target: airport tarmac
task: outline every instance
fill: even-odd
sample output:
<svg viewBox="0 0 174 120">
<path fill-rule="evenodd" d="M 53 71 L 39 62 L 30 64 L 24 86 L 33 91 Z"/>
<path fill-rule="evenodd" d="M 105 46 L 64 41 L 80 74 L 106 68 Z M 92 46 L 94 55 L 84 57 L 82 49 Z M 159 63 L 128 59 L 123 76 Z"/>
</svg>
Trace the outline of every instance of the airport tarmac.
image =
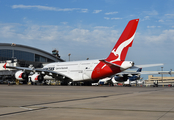
<svg viewBox="0 0 174 120">
<path fill-rule="evenodd" d="M 103 120 L 148 120 L 174 120 L 174 87 L 169 88 L 167 87 L 165 88 L 161 87 L 157 88 L 147 87 L 125 87 L 93 86 L 49 86 L 13 85 L 9 86 L 5 85 L 0 85 L 0 119 L 3 120 L 49 120 L 47 119 L 54 120 L 94 120 L 98 119 Z"/>
</svg>

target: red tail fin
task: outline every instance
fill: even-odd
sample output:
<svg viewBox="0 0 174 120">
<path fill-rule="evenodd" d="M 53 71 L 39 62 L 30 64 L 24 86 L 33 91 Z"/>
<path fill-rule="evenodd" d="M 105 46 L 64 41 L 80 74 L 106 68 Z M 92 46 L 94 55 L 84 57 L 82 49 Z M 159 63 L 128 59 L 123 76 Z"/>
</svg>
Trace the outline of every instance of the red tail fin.
<svg viewBox="0 0 174 120">
<path fill-rule="evenodd" d="M 127 53 L 129 47 L 131 47 L 134 39 L 135 34 L 139 20 L 140 19 L 136 19 L 129 21 L 129 22 L 121 35 L 116 44 L 112 50 L 110 54 L 106 60 L 109 61 L 124 61 L 126 57 Z"/>
</svg>

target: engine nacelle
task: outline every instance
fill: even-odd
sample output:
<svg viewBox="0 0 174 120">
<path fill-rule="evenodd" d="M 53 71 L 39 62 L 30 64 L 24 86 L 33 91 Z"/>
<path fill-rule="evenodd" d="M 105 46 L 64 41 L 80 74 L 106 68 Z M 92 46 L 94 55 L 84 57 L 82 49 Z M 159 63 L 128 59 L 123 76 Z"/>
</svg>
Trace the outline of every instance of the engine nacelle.
<svg viewBox="0 0 174 120">
<path fill-rule="evenodd" d="M 32 82 L 40 82 L 40 83 L 44 80 L 44 76 L 39 74 L 34 74 L 29 76 L 29 80 Z"/>
<path fill-rule="evenodd" d="M 15 78 L 18 80 L 27 80 L 28 78 L 28 74 L 22 71 L 17 71 L 15 74 Z"/>
<path fill-rule="evenodd" d="M 140 79 L 140 75 L 135 75 L 131 77 L 129 77 L 130 82 L 131 81 L 139 80 Z"/>
<path fill-rule="evenodd" d="M 128 77 L 129 76 L 125 76 L 121 77 L 116 76 L 115 75 L 114 80 L 118 82 L 122 82 L 127 81 Z"/>
</svg>

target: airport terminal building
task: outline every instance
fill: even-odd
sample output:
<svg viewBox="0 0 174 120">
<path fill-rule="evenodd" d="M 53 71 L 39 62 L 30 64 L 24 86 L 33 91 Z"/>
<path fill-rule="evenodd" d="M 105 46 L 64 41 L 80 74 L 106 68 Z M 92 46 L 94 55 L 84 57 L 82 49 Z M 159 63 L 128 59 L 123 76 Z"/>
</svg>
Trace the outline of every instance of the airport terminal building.
<svg viewBox="0 0 174 120">
<path fill-rule="evenodd" d="M 165 84 L 165 86 L 170 85 L 174 86 L 174 77 L 170 76 L 171 77 L 167 77 L 165 76 L 166 77 L 162 76 L 158 76 L 148 75 L 148 80 L 145 81 L 145 84 L 148 85 L 153 85 L 153 84 L 158 82 L 158 85 L 160 85 L 164 86 Z"/>
<path fill-rule="evenodd" d="M 28 46 L 16 44 L 2 43 L 0 43 L 0 61 L 4 61 L 9 60 L 16 59 L 22 64 L 19 65 L 24 66 L 28 66 L 21 63 L 24 63 L 24 61 L 27 65 L 27 63 L 31 63 L 32 65 L 32 63 L 36 65 L 38 62 L 38 64 L 42 63 L 59 62 L 63 62 L 64 60 L 60 58 L 59 53 L 58 55 L 58 51 L 53 51 L 52 50 L 53 54 L 47 52 L 40 49 Z"/>
<path fill-rule="evenodd" d="M 14 65 L 17 65 L 21 67 L 27 67 L 31 65 L 36 68 L 42 68 L 43 66 L 43 64 L 45 64 L 53 62 L 64 62 L 64 60 L 60 58 L 60 57 L 57 50 L 53 50 L 52 53 L 52 54 L 40 49 L 28 46 L 17 44 L 11 43 L 0 43 L 0 76 L 2 76 L 11 74 L 12 75 L 14 73 L 6 73 L 8 72 L 4 70 L 3 66 L 5 62 L 10 61 L 12 63 L 17 63 Z"/>
</svg>

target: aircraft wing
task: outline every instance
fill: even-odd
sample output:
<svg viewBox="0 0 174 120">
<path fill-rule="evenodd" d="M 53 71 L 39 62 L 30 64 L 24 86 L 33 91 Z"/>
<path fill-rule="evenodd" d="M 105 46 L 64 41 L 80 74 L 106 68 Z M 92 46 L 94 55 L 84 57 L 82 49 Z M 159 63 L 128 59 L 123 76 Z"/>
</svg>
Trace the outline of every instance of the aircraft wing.
<svg viewBox="0 0 174 120">
<path fill-rule="evenodd" d="M 26 71 L 30 72 L 33 71 L 33 68 L 23 67 L 11 66 L 6 66 L 7 63 L 6 62 L 4 66 L 2 66 L 6 69 L 7 68 L 13 69 Z"/>
<path fill-rule="evenodd" d="M 148 74 L 152 75 L 163 74 L 171 74 L 169 75 L 174 74 L 174 72 L 168 71 L 144 71 L 140 72 L 132 71 L 124 71 L 116 74 L 119 74 L 117 75 L 130 74 L 134 75 L 139 74 Z"/>
<path fill-rule="evenodd" d="M 139 72 L 135 71 L 131 71 L 125 70 L 127 71 L 124 71 L 116 74 L 119 75 L 132 75 L 145 74 L 169 74 L 169 72 L 155 71 L 143 71 Z M 165 64 L 159 63 L 161 64 L 151 64 L 139 65 L 135 65 L 129 69 L 141 68 L 150 67 L 160 66 L 163 66 Z"/>
<path fill-rule="evenodd" d="M 53 71 L 42 69 L 35 69 L 32 71 L 37 72 L 45 75 L 54 76 L 52 77 L 57 78 L 62 79 L 60 78 L 65 79 L 72 79 L 67 76 L 63 74 Z"/>
<path fill-rule="evenodd" d="M 157 66 L 161 66 L 165 65 L 161 63 L 159 64 L 151 64 L 139 65 L 135 65 L 132 67 L 131 68 L 131 69 L 138 68 L 153 67 Z"/>
<path fill-rule="evenodd" d="M 174 72 L 170 71 L 144 71 L 140 74 L 171 74 L 169 75 L 174 74 Z"/>
<path fill-rule="evenodd" d="M 124 71 L 116 74 L 117 75 L 136 75 L 141 74 L 141 72 L 131 71 Z"/>
<path fill-rule="evenodd" d="M 64 79 L 72 79 L 67 76 L 57 72 L 43 69 L 38 69 L 25 67 L 21 67 L 11 66 L 6 66 L 7 62 L 3 67 L 6 69 L 7 68 L 19 70 L 21 70 L 29 73 L 30 72 L 38 72 L 38 73 L 51 76 L 55 78 Z"/>
</svg>

